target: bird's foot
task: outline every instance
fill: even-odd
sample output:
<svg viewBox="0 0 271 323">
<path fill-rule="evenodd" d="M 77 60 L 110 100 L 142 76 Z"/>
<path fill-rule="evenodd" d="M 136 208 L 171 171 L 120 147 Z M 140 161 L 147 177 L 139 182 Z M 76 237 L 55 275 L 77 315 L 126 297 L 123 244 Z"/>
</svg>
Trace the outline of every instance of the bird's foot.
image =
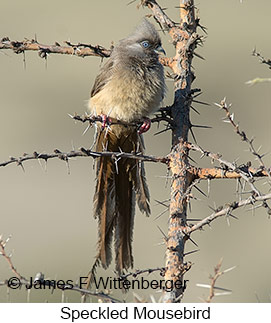
<svg viewBox="0 0 271 323">
<path fill-rule="evenodd" d="M 107 126 L 111 124 L 111 118 L 110 118 L 106 115 L 105 114 L 101 114 L 100 117 L 101 117 L 102 127 L 101 127 L 103 131 L 105 129 L 106 127 Z"/>
<path fill-rule="evenodd" d="M 151 120 L 150 118 L 146 118 L 146 117 L 142 120 L 144 120 L 143 124 L 140 127 L 138 131 L 140 135 L 141 134 L 146 132 L 150 129 L 151 125 Z"/>
</svg>

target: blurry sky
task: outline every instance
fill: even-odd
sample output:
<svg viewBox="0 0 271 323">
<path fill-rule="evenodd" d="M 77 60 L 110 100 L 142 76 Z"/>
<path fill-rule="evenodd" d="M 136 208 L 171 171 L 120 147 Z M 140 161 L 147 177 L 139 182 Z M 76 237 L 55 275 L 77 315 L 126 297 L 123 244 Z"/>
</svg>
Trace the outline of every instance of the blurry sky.
<svg viewBox="0 0 271 323">
<path fill-rule="evenodd" d="M 19 167 L 12 165 L 0 169 L 0 232 L 5 237 L 13 235 L 6 249 L 13 252 L 12 260 L 22 276 L 29 277 L 41 271 L 47 278 L 76 280 L 78 276 L 84 276 L 92 265 L 96 252 L 97 224 L 92 215 L 92 200 L 95 173 L 92 160 L 87 157 L 70 161 L 70 175 L 65 164 L 58 160 L 50 160 L 46 166 L 43 162 L 29 161 L 24 164 L 25 172 Z M 255 136 L 255 147 L 261 147 L 261 152 L 270 152 L 271 83 L 262 83 L 250 87 L 244 83 L 256 77 L 270 77 L 270 70 L 250 54 L 255 47 L 267 58 L 271 58 L 270 31 L 271 2 L 267 0 L 254 1 L 224 0 L 216 1 L 195 1 L 201 17 L 201 24 L 208 28 L 208 35 L 203 46 L 197 49 L 198 54 L 205 57 L 205 61 L 195 58 L 193 64 L 197 78 L 193 86 L 203 90 L 201 100 L 211 103 L 210 107 L 194 105 L 200 111 L 200 116 L 192 112 L 192 123 L 213 126 L 210 130 L 195 129 L 196 139 L 201 146 L 214 152 L 221 152 L 224 158 L 241 164 L 254 159 L 247 151 L 248 147 L 238 139 L 230 125 L 222 122 L 223 114 L 214 105 L 226 96 L 228 103 L 232 103 L 235 117 L 249 137 Z M 10 51 L 0 51 L 0 161 L 34 151 L 51 153 L 56 147 L 63 152 L 82 147 L 90 148 L 93 137 L 92 129 L 82 136 L 85 126 L 70 119 L 68 113 L 84 113 L 92 84 L 100 68 L 101 60 L 95 57 L 80 58 L 61 55 L 50 55 L 47 63 L 37 56 L 37 52 L 26 52 L 26 69 L 21 55 L 17 55 Z M 269 302 L 271 291 L 270 231 L 271 223 L 264 210 L 258 210 L 255 215 L 245 209 L 235 213 L 240 220 L 230 220 L 230 227 L 224 218 L 217 220 L 212 226 L 194 234 L 193 239 L 197 241 L 201 251 L 186 258 L 195 264 L 185 278 L 189 280 L 184 302 L 197 302 L 208 295 L 208 290 L 196 287 L 196 283 L 207 283 L 214 267 L 223 256 L 223 268 L 238 266 L 235 270 L 220 278 L 218 285 L 233 290 L 233 295 L 215 298 L 216 302 Z M 112 41 L 116 42 L 128 34 L 144 15 L 150 14 L 148 9 L 136 9 L 136 2 L 127 6 L 128 1 L 82 0 L 74 1 L 0 0 L 0 38 L 7 36 L 13 40 L 32 39 L 36 36 L 41 43 L 48 44 L 65 41 L 99 44 L 109 48 Z M 134 239 L 135 268 L 152 268 L 165 265 L 165 248 L 158 226 L 167 233 L 167 213 L 155 219 L 163 209 L 154 200 L 166 200 L 169 196 L 169 185 L 165 179 L 167 172 L 165 166 L 150 163 L 146 166 L 152 201 L 152 214 L 149 219 L 137 212 Z M 192 202 L 192 213 L 189 217 L 200 218 L 208 216 L 211 212 L 207 205 L 216 206 L 235 200 L 235 181 L 212 181 L 210 195 L 207 199 L 195 192 L 200 201 Z M 170 134 L 154 135 L 157 126 L 153 126 L 150 132 L 145 135 L 147 154 L 162 156 L 170 152 Z M 60 302 L 61 293 L 31 292 L 30 302 Z M 0 302 L 13 301 L 26 301 L 26 291 L 7 293 L 3 286 L 0 290 Z M 174 20 L 178 22 L 178 1 L 161 0 L 160 4 Z M 13 275 L 4 259 L 0 259 L 0 281 Z M 174 49 L 167 35 L 162 35 L 163 43 L 168 55 L 174 55 Z M 73 292 L 66 292 L 66 301 L 79 302 L 81 297 Z M 168 80 L 168 96 L 163 104 L 168 105 L 172 103 L 172 81 Z M 160 295 L 152 291 L 136 291 L 148 299 L 151 292 L 157 300 Z M 113 275 L 113 266 L 107 272 L 99 270 L 98 275 Z M 210 166 L 208 159 L 199 161 L 198 167 Z M 267 165 L 271 165 L 271 159 L 269 154 L 265 159 Z M 201 190 L 207 191 L 207 183 L 201 183 Z M 188 242 L 187 251 L 194 250 L 194 246 Z M 267 185 L 260 185 L 260 190 L 267 192 Z M 153 274 L 152 279 L 160 279 L 159 275 Z M 131 294 L 122 297 L 133 300 Z"/>
</svg>

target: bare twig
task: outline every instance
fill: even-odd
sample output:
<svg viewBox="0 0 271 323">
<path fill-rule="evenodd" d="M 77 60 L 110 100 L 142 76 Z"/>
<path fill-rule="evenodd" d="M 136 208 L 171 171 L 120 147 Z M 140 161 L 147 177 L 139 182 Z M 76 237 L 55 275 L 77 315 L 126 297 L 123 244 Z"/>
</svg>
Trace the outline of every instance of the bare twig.
<svg viewBox="0 0 271 323">
<path fill-rule="evenodd" d="M 224 273 L 220 271 L 222 264 L 222 258 L 219 263 L 215 266 L 214 271 L 215 272 L 214 276 L 209 277 L 211 278 L 211 280 L 210 293 L 206 301 L 208 303 L 210 303 L 212 299 L 215 295 L 214 289 L 215 287 L 216 282 L 218 279 L 218 278 Z"/>
<path fill-rule="evenodd" d="M 215 296 L 226 295 L 227 295 L 231 294 L 231 290 L 219 287 L 216 286 L 217 280 L 224 274 L 236 268 L 235 266 L 227 269 L 223 271 L 221 271 L 222 261 L 224 259 L 221 259 L 214 269 L 214 276 L 210 275 L 211 284 L 210 285 L 202 284 L 197 284 L 198 288 L 199 287 L 209 288 L 210 292 L 208 297 L 206 300 L 207 303 L 210 303 Z M 222 292 L 218 293 L 214 292 L 217 290 L 219 290 Z"/>
<path fill-rule="evenodd" d="M 239 126 L 234 120 L 234 116 L 230 112 L 230 107 L 232 106 L 227 104 L 225 99 L 224 99 L 219 103 L 221 104 L 216 104 L 219 108 L 224 110 L 226 114 L 226 117 L 228 121 L 233 127 L 236 133 L 241 139 L 242 141 L 246 142 L 249 146 L 250 151 L 255 158 L 259 161 L 260 165 L 262 168 L 267 174 L 270 180 L 271 180 L 271 174 L 266 167 L 263 161 L 263 156 L 265 155 L 260 155 L 255 148 L 253 143 L 255 139 L 249 139 L 244 131 L 240 130 Z"/>
<path fill-rule="evenodd" d="M 11 259 L 11 255 L 7 255 L 6 250 L 5 252 L 5 247 L 8 242 L 10 239 L 10 237 L 9 237 L 5 240 L 2 239 L 2 236 L 0 236 L 0 255 L 4 257 L 6 260 L 10 268 L 15 275 L 21 280 L 25 280 L 25 278 L 18 272 L 14 266 L 12 261 Z"/>
</svg>

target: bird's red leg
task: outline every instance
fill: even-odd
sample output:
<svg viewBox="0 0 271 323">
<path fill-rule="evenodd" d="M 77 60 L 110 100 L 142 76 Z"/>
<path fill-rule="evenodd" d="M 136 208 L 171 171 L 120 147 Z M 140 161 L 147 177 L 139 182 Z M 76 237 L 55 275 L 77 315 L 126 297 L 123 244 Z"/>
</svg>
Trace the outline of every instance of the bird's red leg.
<svg viewBox="0 0 271 323">
<path fill-rule="evenodd" d="M 144 120 L 143 124 L 140 127 L 138 131 L 140 135 L 141 134 L 146 132 L 150 129 L 151 125 L 151 121 L 150 119 L 145 117 Z"/>
<path fill-rule="evenodd" d="M 104 114 L 101 114 L 100 116 L 102 120 L 101 123 L 102 121 L 102 130 L 105 129 L 105 128 L 108 124 L 109 126 L 111 122 L 111 118 L 110 118 L 106 115 Z"/>
</svg>

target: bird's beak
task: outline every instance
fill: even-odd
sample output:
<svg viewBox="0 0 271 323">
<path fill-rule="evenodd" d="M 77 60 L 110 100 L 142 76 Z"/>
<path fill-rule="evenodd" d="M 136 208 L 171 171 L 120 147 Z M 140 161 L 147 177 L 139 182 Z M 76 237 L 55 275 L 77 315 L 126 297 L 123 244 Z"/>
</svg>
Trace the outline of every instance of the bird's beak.
<svg viewBox="0 0 271 323">
<path fill-rule="evenodd" d="M 162 46 L 157 46 L 159 47 L 156 47 L 154 51 L 158 54 L 162 54 L 161 53 L 165 55 L 166 55 L 166 53 Z"/>
</svg>

